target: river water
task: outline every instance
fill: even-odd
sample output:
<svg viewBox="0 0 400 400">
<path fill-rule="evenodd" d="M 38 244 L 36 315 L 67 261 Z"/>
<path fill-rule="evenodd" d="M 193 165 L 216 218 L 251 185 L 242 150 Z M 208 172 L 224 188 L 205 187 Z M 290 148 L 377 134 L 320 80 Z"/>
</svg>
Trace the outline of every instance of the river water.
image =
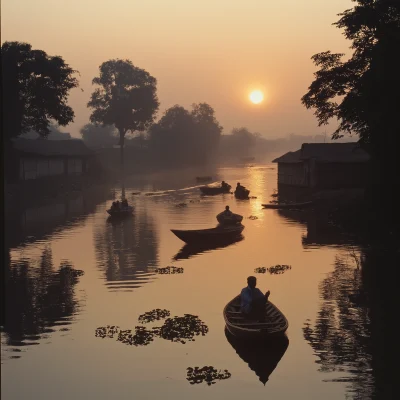
<svg viewBox="0 0 400 400">
<path fill-rule="evenodd" d="M 360 248 L 337 229 L 318 219 L 312 212 L 263 210 L 260 204 L 269 202 L 276 188 L 276 165 L 269 164 L 250 167 L 219 168 L 213 175 L 216 181 L 223 179 L 233 186 L 239 181 L 251 190 L 252 200 L 240 201 L 229 194 L 211 197 L 201 197 L 194 178 L 175 173 L 138 179 L 132 178 L 126 181 L 126 195 L 136 212 L 122 221 L 111 222 L 105 213 L 113 198 L 121 195 L 118 187 L 97 198 L 94 204 L 80 197 L 62 204 L 24 210 L 6 234 L 13 237 L 6 272 L 6 320 L 1 333 L 2 399 L 154 399 L 164 397 L 182 399 L 237 399 L 262 397 L 272 399 L 317 399 L 372 398 L 375 382 L 372 363 L 368 309 L 363 301 Z M 225 304 L 243 289 L 248 275 L 257 275 L 259 289 L 271 291 L 270 300 L 280 308 L 289 321 L 288 338 L 261 348 L 236 343 L 225 333 L 222 312 Z M 123 330 L 163 325 L 164 319 L 147 324 L 138 323 L 139 316 L 154 309 L 167 309 L 172 317 L 190 314 L 197 317 L 209 328 L 193 340 L 173 341 L 158 337 L 144 345 L 130 345 L 117 340 L 118 335 L 107 337 L 96 336 L 96 328 L 114 325 Z M 216 215 L 226 206 L 244 216 L 243 239 L 221 249 L 189 249 L 170 232 L 171 228 L 192 229 L 216 226 Z M 210 366 L 230 373 L 210 386 L 200 380 L 193 384 L 187 380 L 187 368 Z M 255 268 L 273 266 L 279 264 L 291 265 L 283 274 L 255 273 Z M 176 274 L 160 274 L 158 269 L 169 266 L 180 268 Z"/>
</svg>

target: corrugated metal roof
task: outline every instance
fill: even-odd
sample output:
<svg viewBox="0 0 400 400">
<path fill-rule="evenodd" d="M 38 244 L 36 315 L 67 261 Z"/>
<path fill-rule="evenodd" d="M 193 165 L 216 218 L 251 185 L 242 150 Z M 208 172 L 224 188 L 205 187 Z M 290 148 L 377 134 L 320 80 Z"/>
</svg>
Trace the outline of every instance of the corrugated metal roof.
<svg viewBox="0 0 400 400">
<path fill-rule="evenodd" d="M 302 161 L 300 157 L 301 153 L 301 150 L 296 150 L 298 151 L 292 152 L 291 151 L 273 160 L 272 162 L 277 163 L 297 163 Z"/>
<path fill-rule="evenodd" d="M 81 156 L 81 157 L 93 155 L 94 153 L 84 144 L 83 140 L 78 139 L 62 140 L 56 140 L 36 139 L 34 140 L 18 138 L 18 139 L 13 140 L 14 148 L 19 151 L 29 154 L 34 154 L 42 156 Z"/>
<path fill-rule="evenodd" d="M 347 143 L 304 143 L 301 148 L 301 154 L 300 159 L 305 160 L 315 158 L 317 162 L 367 162 L 371 157 L 355 142 L 349 142 Z"/>
</svg>

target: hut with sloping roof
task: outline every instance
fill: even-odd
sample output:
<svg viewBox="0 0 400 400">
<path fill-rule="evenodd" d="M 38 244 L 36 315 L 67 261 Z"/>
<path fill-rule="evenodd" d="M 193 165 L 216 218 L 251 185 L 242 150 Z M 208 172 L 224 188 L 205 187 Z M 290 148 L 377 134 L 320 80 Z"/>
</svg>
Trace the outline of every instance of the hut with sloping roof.
<svg viewBox="0 0 400 400">
<path fill-rule="evenodd" d="M 285 185 L 297 187 L 316 189 L 362 188 L 366 185 L 369 174 L 369 163 L 370 157 L 357 143 L 351 142 L 349 143 L 304 143 L 300 149 L 294 152 L 289 152 L 273 160 L 278 166 L 278 185 Z"/>
<path fill-rule="evenodd" d="M 19 172 L 18 177 L 20 181 L 36 179 L 52 176 L 84 175 L 88 170 L 88 159 L 94 156 L 93 151 L 87 148 L 83 141 L 78 139 L 68 140 L 53 140 L 39 139 L 33 140 L 20 138 L 13 140 L 13 157 L 15 161 L 14 165 Z"/>
</svg>

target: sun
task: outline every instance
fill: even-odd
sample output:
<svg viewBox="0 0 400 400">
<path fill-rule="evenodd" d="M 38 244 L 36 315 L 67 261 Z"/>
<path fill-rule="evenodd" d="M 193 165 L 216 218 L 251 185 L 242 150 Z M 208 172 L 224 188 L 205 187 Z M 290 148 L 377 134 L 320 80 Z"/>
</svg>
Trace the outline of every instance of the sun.
<svg viewBox="0 0 400 400">
<path fill-rule="evenodd" d="M 262 102 L 264 98 L 264 94 L 259 90 L 255 90 L 251 92 L 249 96 L 251 102 L 255 104 L 258 104 Z"/>
</svg>

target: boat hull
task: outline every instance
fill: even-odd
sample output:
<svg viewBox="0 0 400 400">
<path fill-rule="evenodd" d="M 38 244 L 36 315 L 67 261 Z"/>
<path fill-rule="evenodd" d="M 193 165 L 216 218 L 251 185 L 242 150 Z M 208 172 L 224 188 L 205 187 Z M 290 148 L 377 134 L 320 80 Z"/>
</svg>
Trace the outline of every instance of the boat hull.
<svg viewBox="0 0 400 400">
<path fill-rule="evenodd" d="M 171 229 L 172 234 L 173 233 L 180 239 L 186 243 L 218 242 L 224 240 L 233 239 L 239 236 L 243 230 L 245 226 L 239 224 L 231 227 L 227 227 L 219 226 L 215 228 L 199 230 L 179 230 Z"/>
<path fill-rule="evenodd" d="M 288 321 L 281 311 L 272 303 L 268 300 L 266 307 L 265 322 L 260 323 L 256 321 L 251 321 L 244 318 L 240 311 L 240 296 L 237 296 L 225 306 L 223 313 L 226 325 L 226 327 L 231 334 L 239 338 L 254 340 L 264 340 L 268 338 L 279 336 L 284 334 L 288 327 Z"/>
</svg>

